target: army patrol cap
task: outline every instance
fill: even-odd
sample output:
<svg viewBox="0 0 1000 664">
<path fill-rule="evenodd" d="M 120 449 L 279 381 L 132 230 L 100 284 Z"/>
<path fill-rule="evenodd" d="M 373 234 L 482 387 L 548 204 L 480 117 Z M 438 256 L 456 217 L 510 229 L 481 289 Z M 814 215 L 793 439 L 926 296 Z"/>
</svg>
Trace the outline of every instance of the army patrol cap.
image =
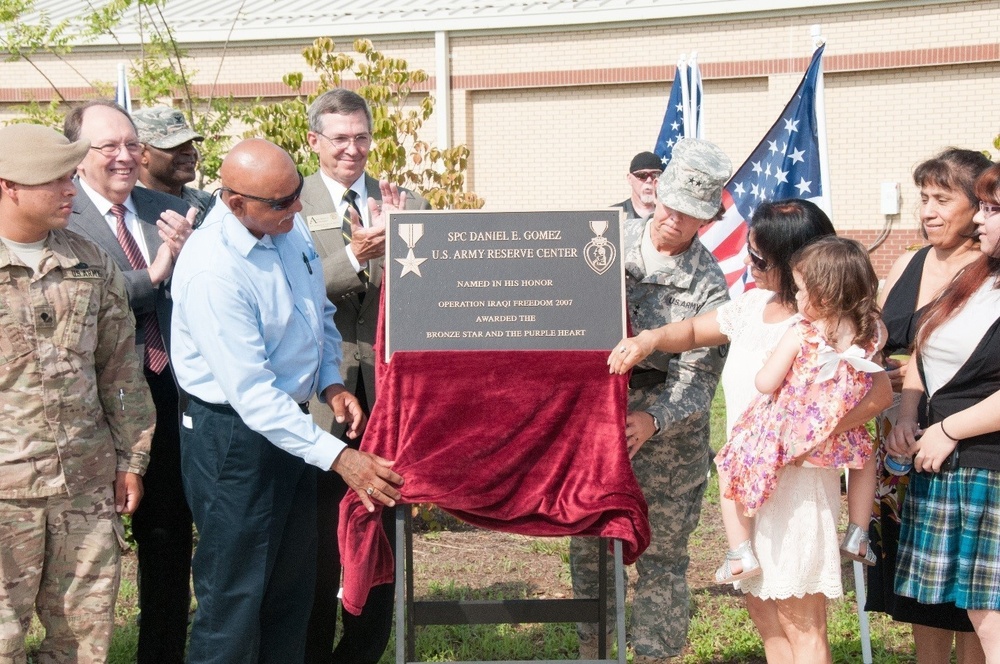
<svg viewBox="0 0 1000 664">
<path fill-rule="evenodd" d="M 657 195 L 661 203 L 667 207 L 701 220 L 713 220 L 721 207 L 722 189 L 733 173 L 731 161 L 719 147 L 712 143 L 698 139 L 682 139 L 674 146 L 671 159 L 658 180 Z"/>
<path fill-rule="evenodd" d="M 158 107 L 145 108 L 134 111 L 131 116 L 137 129 L 139 141 L 159 149 L 171 149 L 190 141 L 203 141 L 204 137 L 191 129 L 181 111 L 167 106 L 156 106 Z"/>
<path fill-rule="evenodd" d="M 72 143 L 62 134 L 53 129 L 35 124 L 19 123 L 0 128 L 0 178 L 23 185 L 37 185 L 51 182 L 72 173 L 84 158 L 90 147 L 90 141 L 85 138 Z"/>
</svg>

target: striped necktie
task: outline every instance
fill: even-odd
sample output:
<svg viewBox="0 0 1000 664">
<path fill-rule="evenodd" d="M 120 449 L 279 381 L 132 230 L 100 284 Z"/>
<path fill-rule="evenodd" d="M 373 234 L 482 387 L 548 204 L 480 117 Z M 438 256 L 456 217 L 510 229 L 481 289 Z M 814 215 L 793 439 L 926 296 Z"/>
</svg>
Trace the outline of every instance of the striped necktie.
<svg viewBox="0 0 1000 664">
<path fill-rule="evenodd" d="M 357 202 L 358 196 L 357 192 L 348 188 L 345 192 L 342 200 L 348 204 L 342 218 L 342 233 L 346 243 L 350 245 L 352 238 L 352 219 L 350 214 L 352 209 L 357 213 L 359 221 L 362 218 L 360 209 Z M 368 267 L 364 267 L 359 275 L 362 281 L 368 283 L 370 276 L 370 272 Z"/>
<path fill-rule="evenodd" d="M 161 373 L 168 363 L 168 358 L 155 311 L 138 318 L 144 330 L 145 366 L 157 374 Z M 117 238 L 133 270 L 143 270 L 149 268 L 136 241 L 125 224 L 125 217 L 126 209 L 124 205 L 114 204 L 110 210 L 117 221 L 116 232 Z"/>
</svg>

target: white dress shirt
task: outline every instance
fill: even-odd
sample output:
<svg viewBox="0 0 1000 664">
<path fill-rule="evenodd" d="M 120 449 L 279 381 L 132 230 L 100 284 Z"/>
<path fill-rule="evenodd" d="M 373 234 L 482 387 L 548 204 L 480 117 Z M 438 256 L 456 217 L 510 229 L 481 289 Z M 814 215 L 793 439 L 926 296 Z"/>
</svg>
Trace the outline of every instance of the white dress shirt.
<svg viewBox="0 0 1000 664">
<path fill-rule="evenodd" d="M 123 204 L 126 208 L 125 225 L 135 241 L 148 266 L 151 261 L 148 247 L 137 216 L 136 207 L 130 194 Z M 112 214 L 111 209 L 113 203 L 91 188 L 82 177 L 77 180 L 81 189 L 86 193 L 97 209 L 104 217 L 113 234 L 117 237 L 117 218 Z"/>
<path fill-rule="evenodd" d="M 333 322 L 334 306 L 326 297 L 320 257 L 315 252 L 308 229 L 299 215 L 295 215 L 293 229 L 285 234 L 255 238 L 219 199 L 201 227 L 189 237 L 173 271 L 173 311 L 171 353 L 178 384 L 191 395 L 208 403 L 229 404 L 249 427 L 280 448 L 326 471 L 346 445 L 319 427 L 298 405 L 332 384 L 340 384 L 341 337 Z"/>
<path fill-rule="evenodd" d="M 326 186 L 336 207 L 336 213 L 342 220 L 349 205 L 343 198 L 348 188 L 324 174 L 321 169 L 319 172 L 322 180 Z M 361 215 L 361 223 L 364 228 L 369 228 L 371 224 L 365 174 L 363 173 L 349 188 L 357 194 L 357 202 Z M 357 273 L 367 266 L 367 261 L 363 264 L 358 261 L 350 245 L 346 244 L 345 248 L 348 258 Z"/>
</svg>

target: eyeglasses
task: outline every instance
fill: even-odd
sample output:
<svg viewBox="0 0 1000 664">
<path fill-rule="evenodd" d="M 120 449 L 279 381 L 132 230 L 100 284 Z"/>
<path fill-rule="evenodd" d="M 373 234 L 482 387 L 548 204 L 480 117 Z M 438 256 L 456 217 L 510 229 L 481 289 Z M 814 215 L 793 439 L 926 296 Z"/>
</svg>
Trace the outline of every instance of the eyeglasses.
<svg viewBox="0 0 1000 664">
<path fill-rule="evenodd" d="M 142 142 L 134 141 L 119 143 L 109 143 L 98 146 L 91 146 L 90 149 L 98 151 L 105 156 L 112 157 L 117 155 L 123 146 L 130 154 L 139 154 L 142 150 Z"/>
<path fill-rule="evenodd" d="M 631 175 L 632 175 L 642 182 L 652 179 L 654 180 L 659 177 L 662 171 L 652 170 L 647 171 L 642 171 L 632 172 Z"/>
<path fill-rule="evenodd" d="M 760 272 L 765 272 L 769 270 L 771 266 L 767 261 L 748 244 L 747 249 L 752 266 Z"/>
<path fill-rule="evenodd" d="M 1000 205 L 993 204 L 980 201 L 979 204 L 979 209 L 982 214 L 984 218 L 989 218 L 999 213 L 1000 213 Z"/>
<path fill-rule="evenodd" d="M 304 182 L 303 177 L 300 172 L 299 177 L 299 183 L 296 189 L 291 195 L 278 199 L 270 199 L 246 194 L 239 192 L 227 187 L 220 187 L 219 191 L 223 191 L 232 194 L 237 195 L 266 204 L 274 211 L 281 211 L 286 210 L 292 206 L 300 197 Z"/>
<path fill-rule="evenodd" d="M 341 150 L 345 149 L 353 143 L 358 148 L 364 150 L 369 149 L 374 138 L 369 134 L 361 134 L 354 136 L 339 135 L 331 137 L 319 132 L 315 132 L 319 135 L 328 140 L 335 149 Z"/>
</svg>

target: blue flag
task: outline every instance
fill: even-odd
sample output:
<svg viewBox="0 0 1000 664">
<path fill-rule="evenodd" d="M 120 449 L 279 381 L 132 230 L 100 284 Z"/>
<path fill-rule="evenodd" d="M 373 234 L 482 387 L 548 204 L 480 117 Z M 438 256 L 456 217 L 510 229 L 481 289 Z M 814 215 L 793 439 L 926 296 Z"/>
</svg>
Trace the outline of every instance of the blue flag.
<svg viewBox="0 0 1000 664">
<path fill-rule="evenodd" d="M 684 137 L 684 123 L 682 93 L 681 89 L 682 79 L 680 66 L 678 66 L 674 77 L 668 102 L 659 134 L 657 138 L 653 152 L 661 158 L 662 165 L 666 166 L 672 156 L 672 150 L 677 141 Z"/>
<path fill-rule="evenodd" d="M 696 136 L 700 134 L 697 125 L 701 107 L 702 95 L 702 87 L 700 73 L 692 57 L 692 63 L 689 67 L 682 61 L 676 69 L 666 110 L 659 134 L 653 152 L 661 158 L 662 165 L 666 166 L 672 155 L 672 150 L 677 141 L 686 136 Z M 695 123 L 691 126 L 686 128 L 685 121 Z M 684 86 L 688 85 L 688 95 L 684 94 Z"/>
</svg>

